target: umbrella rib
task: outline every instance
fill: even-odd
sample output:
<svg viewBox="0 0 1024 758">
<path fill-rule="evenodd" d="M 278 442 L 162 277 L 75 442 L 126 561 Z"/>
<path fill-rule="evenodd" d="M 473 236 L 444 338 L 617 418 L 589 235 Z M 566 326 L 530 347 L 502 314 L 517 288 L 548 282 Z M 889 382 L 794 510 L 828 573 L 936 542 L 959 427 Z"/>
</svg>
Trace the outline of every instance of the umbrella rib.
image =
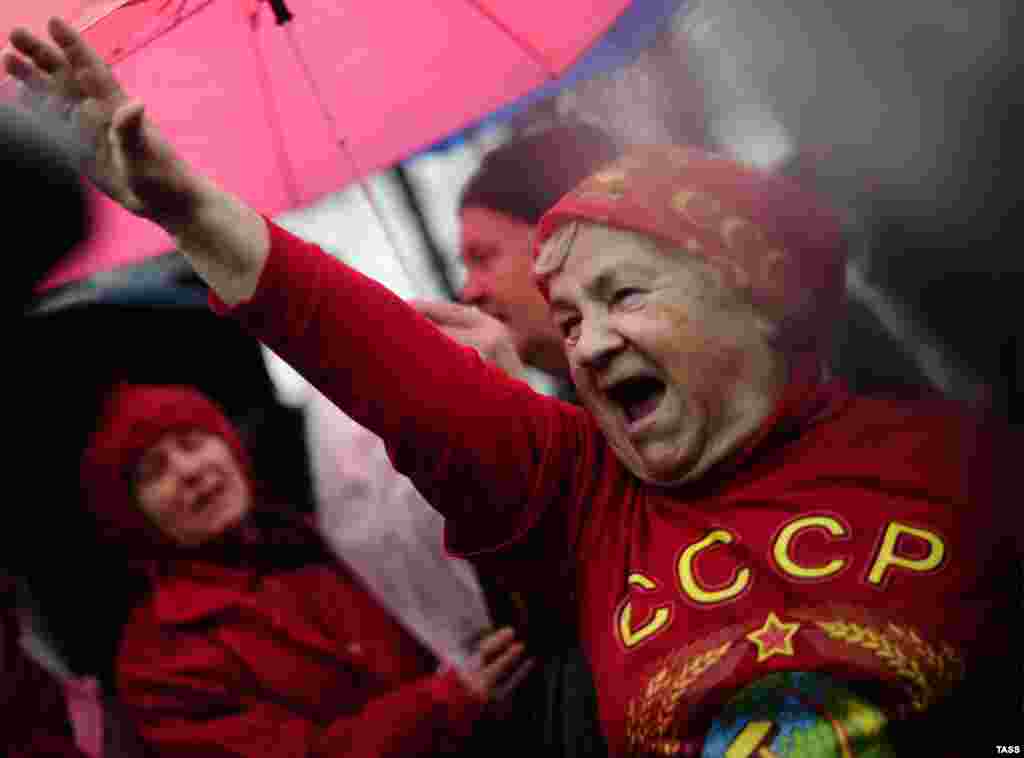
<svg viewBox="0 0 1024 758">
<path fill-rule="evenodd" d="M 193 8 L 185 10 L 186 0 L 180 0 L 180 4 L 174 15 L 169 22 L 157 29 L 135 44 L 119 53 L 108 62 L 112 65 L 121 62 L 127 58 L 175 29 L 191 17 L 202 11 L 216 0 L 206 0 Z M 167 0 L 164 5 L 168 5 L 173 0 Z"/>
<path fill-rule="evenodd" d="M 287 153 L 286 144 L 281 126 L 278 108 L 274 99 L 266 60 L 254 35 L 249 35 L 251 46 L 256 63 L 257 79 L 263 94 L 263 100 L 270 129 L 273 136 L 274 146 L 278 164 L 292 205 L 297 206 L 300 201 L 299 185 Z"/>
<path fill-rule="evenodd" d="M 517 33 L 491 11 L 485 7 L 477 0 L 464 0 L 472 6 L 513 41 L 535 64 L 545 72 L 550 79 L 556 79 L 559 75 L 556 69 L 545 56 L 542 52 Z"/>
<path fill-rule="evenodd" d="M 349 164 L 357 183 L 383 232 L 400 267 L 414 289 L 420 289 L 404 254 L 388 224 L 371 188 L 364 178 L 358 163 L 348 146 L 347 139 L 341 136 L 336 120 L 330 110 L 310 66 L 293 34 L 293 28 L 291 23 L 278 27 L 283 31 L 294 56 L 298 62 L 331 134 L 332 140 Z"/>
</svg>

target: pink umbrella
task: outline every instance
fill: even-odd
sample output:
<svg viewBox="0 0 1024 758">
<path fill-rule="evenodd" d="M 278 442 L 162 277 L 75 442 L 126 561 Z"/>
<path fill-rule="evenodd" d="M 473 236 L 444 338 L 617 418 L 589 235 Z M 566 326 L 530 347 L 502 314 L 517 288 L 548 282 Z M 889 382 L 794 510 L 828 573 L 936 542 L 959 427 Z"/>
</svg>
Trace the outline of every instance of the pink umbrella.
<svg viewBox="0 0 1024 758">
<path fill-rule="evenodd" d="M 148 112 L 189 162 L 270 215 L 304 205 L 374 171 L 390 166 L 563 74 L 598 39 L 628 6 L 628 0 L 562 0 L 553 4 L 511 0 L 457 0 L 352 2 L 321 0 L 44 0 L 29 12 L 0 11 L 0 32 L 22 24 L 38 28 L 49 15 L 64 15 L 98 45 L 127 91 L 148 103 Z M 171 250 L 173 245 L 163 232 L 97 196 L 94 235 L 42 285 L 47 288 Z"/>
<path fill-rule="evenodd" d="M 120 48 L 125 40 L 152 11 L 151 7 L 131 0 L 35 0 L 21 3 L 11 2 L 0 9 L 0 48 L 6 50 L 10 48 L 6 41 L 14 27 L 24 27 L 38 36 L 46 36 L 46 23 L 51 17 L 58 16 L 66 19 L 81 31 L 86 31 L 91 42 L 101 55 L 108 59 L 115 49 Z M 114 16 L 113 11 L 121 11 Z"/>
</svg>

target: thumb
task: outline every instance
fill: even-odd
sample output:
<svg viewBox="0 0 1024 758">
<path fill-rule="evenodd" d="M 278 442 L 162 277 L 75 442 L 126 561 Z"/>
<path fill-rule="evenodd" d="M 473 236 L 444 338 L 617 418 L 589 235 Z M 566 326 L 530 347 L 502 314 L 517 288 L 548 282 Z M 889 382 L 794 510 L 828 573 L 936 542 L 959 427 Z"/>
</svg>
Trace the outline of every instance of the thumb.
<svg viewBox="0 0 1024 758">
<path fill-rule="evenodd" d="M 144 122 L 145 104 L 138 100 L 134 100 L 126 103 L 118 108 L 113 115 L 111 127 L 122 149 L 128 154 L 137 154 L 143 150 L 143 138 L 142 134 Z"/>
<path fill-rule="evenodd" d="M 469 327 L 478 324 L 481 320 L 479 311 L 471 307 L 446 301 L 433 301 L 415 300 L 410 302 L 418 311 L 439 326 L 450 326 Z"/>
</svg>

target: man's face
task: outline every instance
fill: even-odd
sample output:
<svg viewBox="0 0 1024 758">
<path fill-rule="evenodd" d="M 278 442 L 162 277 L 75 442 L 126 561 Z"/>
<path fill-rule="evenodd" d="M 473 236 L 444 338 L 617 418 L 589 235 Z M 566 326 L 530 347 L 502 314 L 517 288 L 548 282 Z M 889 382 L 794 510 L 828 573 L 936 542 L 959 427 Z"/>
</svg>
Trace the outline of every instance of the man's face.
<svg viewBox="0 0 1024 758">
<path fill-rule="evenodd" d="M 616 453 L 632 472 L 646 481 L 667 484 L 695 478 L 738 446 L 772 410 L 786 380 L 783 359 L 767 344 L 768 327 L 744 300 L 723 287 L 718 271 L 707 263 L 633 233 L 581 223 L 564 264 L 549 279 L 553 319 L 561 334 L 573 381 L 584 404 L 590 409 Z"/>
<path fill-rule="evenodd" d="M 219 536 L 242 520 L 251 509 L 252 501 L 248 481 L 228 444 L 221 437 L 193 429 L 167 433 L 142 455 L 134 470 L 133 487 L 137 505 L 161 532 L 178 544 L 193 547 L 203 544 Z"/>
<path fill-rule="evenodd" d="M 467 270 L 467 279 L 461 294 L 461 301 L 475 306 L 506 324 L 515 336 L 519 354 L 524 361 L 552 373 L 562 374 L 566 372 L 560 336 L 551 323 L 548 306 L 532 278 L 531 226 L 522 220 L 485 208 L 471 207 L 461 210 L 461 255 Z"/>
</svg>

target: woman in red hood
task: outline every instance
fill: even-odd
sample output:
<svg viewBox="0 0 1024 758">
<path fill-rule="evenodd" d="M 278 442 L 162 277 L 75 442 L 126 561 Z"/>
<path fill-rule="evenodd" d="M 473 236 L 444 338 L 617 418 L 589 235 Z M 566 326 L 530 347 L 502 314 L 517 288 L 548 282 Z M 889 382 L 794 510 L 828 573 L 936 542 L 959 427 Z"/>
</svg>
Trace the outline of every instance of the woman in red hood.
<svg viewBox="0 0 1024 758">
<path fill-rule="evenodd" d="M 191 387 L 118 385 L 111 394 L 80 464 L 83 492 L 107 544 L 121 548 L 131 563 L 148 575 L 150 590 L 132 611 L 123 632 L 115 667 L 117 692 L 144 739 L 163 756 L 404 756 L 458 753 L 472 735 L 497 685 L 520 663 L 522 648 L 508 628 L 492 634 L 479 643 L 480 663 L 470 671 L 438 670 L 438 661 L 400 626 L 329 552 L 305 519 L 263 501 L 239 435 L 218 407 Z"/>
</svg>

